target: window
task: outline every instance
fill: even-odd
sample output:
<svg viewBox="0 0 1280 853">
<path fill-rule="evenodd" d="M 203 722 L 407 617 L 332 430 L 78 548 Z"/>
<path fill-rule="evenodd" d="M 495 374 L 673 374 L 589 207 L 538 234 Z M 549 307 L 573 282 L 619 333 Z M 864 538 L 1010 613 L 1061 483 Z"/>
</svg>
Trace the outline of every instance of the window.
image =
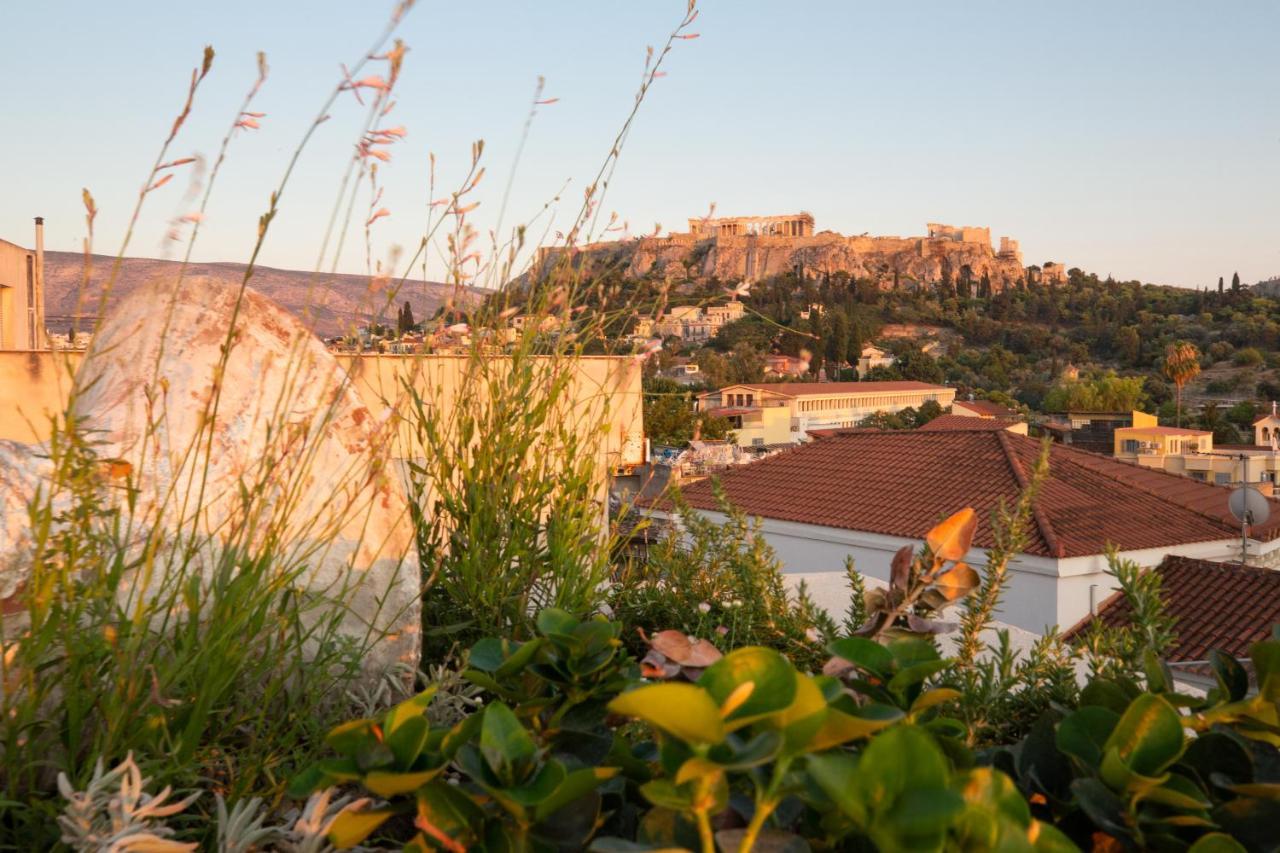
<svg viewBox="0 0 1280 853">
<path fill-rule="evenodd" d="M 752 446 L 764 446 L 764 440 L 762 437 L 752 438 Z"/>
<path fill-rule="evenodd" d="M 754 394 L 746 394 L 746 406 L 750 407 L 754 405 Z"/>
<path fill-rule="evenodd" d="M 1129 454 L 1137 454 L 1139 447 L 1139 441 L 1132 439 L 1127 439 L 1123 441 L 1122 448 L 1122 452 Z"/>
<path fill-rule="evenodd" d="M 1190 478 L 1202 482 L 1206 482 L 1206 473 L 1202 471 L 1193 471 L 1188 473 Z"/>
<path fill-rule="evenodd" d="M 1231 481 L 1231 476 L 1229 473 L 1217 472 L 1214 476 L 1214 481 L 1216 485 L 1228 485 Z"/>
</svg>

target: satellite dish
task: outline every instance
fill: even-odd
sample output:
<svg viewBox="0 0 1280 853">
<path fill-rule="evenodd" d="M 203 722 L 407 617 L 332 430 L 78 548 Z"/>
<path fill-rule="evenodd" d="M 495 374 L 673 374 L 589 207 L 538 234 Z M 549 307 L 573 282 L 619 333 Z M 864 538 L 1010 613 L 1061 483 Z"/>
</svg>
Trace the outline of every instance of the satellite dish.
<svg viewBox="0 0 1280 853">
<path fill-rule="evenodd" d="M 1245 486 L 1236 489 L 1231 492 L 1228 501 L 1228 508 L 1232 515 L 1243 524 L 1254 525 L 1264 524 L 1268 519 L 1270 514 L 1270 503 L 1258 490 Z"/>
</svg>

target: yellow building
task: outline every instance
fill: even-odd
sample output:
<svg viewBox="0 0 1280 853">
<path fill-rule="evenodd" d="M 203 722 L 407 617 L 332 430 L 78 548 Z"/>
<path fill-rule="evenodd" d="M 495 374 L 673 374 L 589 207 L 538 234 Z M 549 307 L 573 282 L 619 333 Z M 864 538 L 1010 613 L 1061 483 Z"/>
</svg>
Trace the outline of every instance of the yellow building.
<svg viewBox="0 0 1280 853">
<path fill-rule="evenodd" d="M 1270 444 L 1271 424 L 1269 418 L 1259 418 L 1255 425 L 1255 445 L 1215 447 L 1211 431 L 1159 426 L 1155 416 L 1139 412 L 1133 412 L 1133 426 L 1117 428 L 1114 433 L 1114 456 L 1119 460 L 1188 477 L 1195 480 L 1223 486 L 1251 484 L 1267 494 L 1271 493 L 1280 471 L 1280 454 Z M 1265 431 L 1268 440 L 1262 440 Z"/>
<path fill-rule="evenodd" d="M 809 430 L 855 427 L 863 419 L 880 412 L 893 413 L 908 408 L 918 408 L 926 402 L 933 401 L 946 409 L 955 399 L 955 389 L 913 381 L 880 382 L 806 383 L 769 383 L 732 385 L 700 395 L 697 402 L 700 410 L 727 417 L 733 425 L 737 443 L 745 447 L 789 444 L 807 440 Z"/>
<path fill-rule="evenodd" d="M 0 239 L 0 350 L 38 350 L 47 348 L 44 324 L 43 239 L 43 218 L 37 217 L 35 221 L 35 247 L 32 251 Z"/>
</svg>

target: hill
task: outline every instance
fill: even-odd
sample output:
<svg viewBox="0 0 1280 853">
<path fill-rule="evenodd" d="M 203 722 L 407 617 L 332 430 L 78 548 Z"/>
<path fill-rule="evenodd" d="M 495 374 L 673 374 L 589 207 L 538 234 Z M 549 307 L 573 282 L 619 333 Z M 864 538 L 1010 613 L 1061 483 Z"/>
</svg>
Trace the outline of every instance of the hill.
<svg viewBox="0 0 1280 853">
<path fill-rule="evenodd" d="M 444 283 L 414 280 L 406 281 L 394 298 L 384 289 L 372 294 L 368 276 L 319 274 L 257 266 L 250 283 L 254 289 L 300 317 L 319 336 L 333 336 L 371 320 L 394 321 L 398 307 L 408 300 L 417 319 L 428 318 L 452 295 L 456 304 L 467 305 L 479 300 L 479 291 L 469 288 L 460 290 Z M 81 254 L 49 251 L 45 256 L 46 324 L 53 332 L 64 331 L 77 313 L 78 300 L 82 327 L 95 316 L 101 292 L 114 259 L 103 255 L 92 255 L 92 281 L 82 301 L 79 296 L 85 261 Z M 178 261 L 138 258 L 125 258 L 114 293 L 121 297 L 146 284 L 174 279 L 181 265 Z M 244 275 L 245 263 L 189 263 L 186 273 L 187 279 L 238 283 Z"/>
</svg>

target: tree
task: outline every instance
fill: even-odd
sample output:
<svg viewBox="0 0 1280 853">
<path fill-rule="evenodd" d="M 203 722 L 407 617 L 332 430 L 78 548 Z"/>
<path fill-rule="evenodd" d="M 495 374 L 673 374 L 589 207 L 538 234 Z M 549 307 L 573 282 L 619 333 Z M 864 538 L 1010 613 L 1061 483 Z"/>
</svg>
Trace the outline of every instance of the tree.
<svg viewBox="0 0 1280 853">
<path fill-rule="evenodd" d="M 415 325 L 414 319 L 410 303 L 406 301 L 398 313 L 397 326 L 397 330 L 398 334 L 402 335 L 412 330 Z"/>
<path fill-rule="evenodd" d="M 894 367 L 902 379 L 939 384 L 945 379 L 942 370 L 935 359 L 915 346 L 901 350 L 896 354 Z"/>
<path fill-rule="evenodd" d="M 1049 412 L 1094 411 L 1108 411 L 1115 412 L 1141 409 L 1147 398 L 1144 392 L 1144 378 L 1140 376 L 1120 377 L 1111 371 L 1093 378 L 1059 383 L 1047 392 L 1042 402 L 1042 408 Z"/>
<path fill-rule="evenodd" d="M 1136 365 L 1141 351 L 1141 337 L 1137 327 L 1132 325 L 1124 327 L 1117 332 L 1114 341 L 1116 351 L 1128 365 Z"/>
<path fill-rule="evenodd" d="M 1199 352 L 1193 344 L 1183 341 L 1168 345 L 1166 351 L 1163 372 L 1174 384 L 1176 391 L 1176 425 L 1181 426 L 1181 409 L 1182 391 L 1185 385 L 1200 372 Z"/>
<path fill-rule="evenodd" d="M 1217 289 L 1219 294 L 1222 294 L 1224 291 L 1224 280 L 1221 275 L 1218 280 L 1218 285 Z"/>
<path fill-rule="evenodd" d="M 848 317 L 843 308 L 837 307 L 831 308 L 826 346 L 828 359 L 836 365 L 848 360 L 850 325 Z"/>
<path fill-rule="evenodd" d="M 1241 286 L 1240 278 L 1238 272 L 1234 272 L 1233 275 L 1231 288 L 1233 292 L 1240 290 Z"/>
</svg>

